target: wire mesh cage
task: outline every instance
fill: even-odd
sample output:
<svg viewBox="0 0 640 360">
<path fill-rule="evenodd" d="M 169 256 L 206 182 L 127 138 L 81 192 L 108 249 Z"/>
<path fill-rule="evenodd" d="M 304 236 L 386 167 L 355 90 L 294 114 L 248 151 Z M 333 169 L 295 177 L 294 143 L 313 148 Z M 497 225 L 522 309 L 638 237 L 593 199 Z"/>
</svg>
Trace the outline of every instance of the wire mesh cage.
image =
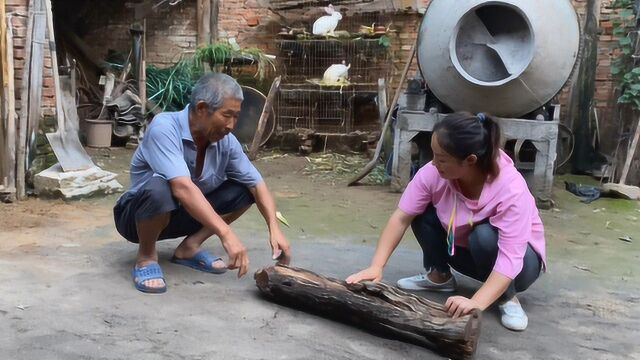
<svg viewBox="0 0 640 360">
<path fill-rule="evenodd" d="M 321 134 L 344 134 L 356 131 L 375 131 L 379 129 L 379 115 L 376 98 L 377 92 L 366 90 L 363 86 L 353 85 L 342 87 L 333 87 L 329 88 L 311 84 L 282 84 L 276 102 L 278 125 L 280 131 L 299 129 L 312 129 Z"/>
<path fill-rule="evenodd" d="M 355 131 L 376 131 L 380 128 L 377 96 L 379 92 L 379 78 L 387 85 L 392 74 L 393 59 L 391 39 L 386 35 L 391 16 L 381 12 L 359 14 L 343 17 L 336 30 L 337 37 L 314 36 L 304 32 L 295 34 L 282 33 L 276 41 L 279 51 L 279 65 L 283 78 L 276 105 L 277 122 L 279 130 L 288 130 L 300 128 L 312 129 L 319 133 L 336 134 L 343 134 Z M 335 64 L 343 63 L 350 66 L 348 76 L 348 84 L 342 87 L 330 86 L 319 84 L 326 69 Z"/>
<path fill-rule="evenodd" d="M 392 56 L 388 47 L 378 38 L 369 39 L 365 38 L 357 39 L 329 39 L 279 40 L 279 46 L 281 57 L 281 66 L 284 81 L 292 83 L 302 83 L 312 79 L 321 79 L 326 69 L 333 64 L 342 63 L 350 65 L 349 74 L 349 82 L 361 84 L 367 83 L 375 85 L 378 78 L 390 78 Z"/>
</svg>

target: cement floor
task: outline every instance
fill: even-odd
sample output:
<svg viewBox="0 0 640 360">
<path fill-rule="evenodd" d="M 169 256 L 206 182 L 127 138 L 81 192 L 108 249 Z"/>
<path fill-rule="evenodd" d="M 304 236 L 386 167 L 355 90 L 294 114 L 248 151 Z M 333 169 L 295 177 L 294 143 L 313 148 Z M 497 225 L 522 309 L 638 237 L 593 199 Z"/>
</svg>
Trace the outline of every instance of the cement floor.
<svg viewBox="0 0 640 360">
<path fill-rule="evenodd" d="M 177 240 L 161 242 L 158 251 L 170 290 L 162 296 L 145 295 L 136 291 L 131 282 L 130 271 L 137 247 L 122 240 L 112 226 L 111 208 L 118 195 L 67 203 L 55 200 L 31 199 L 23 203 L 0 206 L 0 359 L 377 359 L 441 359 L 427 349 L 371 335 L 360 329 L 267 302 L 259 296 L 251 274 L 238 280 L 233 272 L 218 276 L 200 273 L 168 262 Z M 640 226 L 640 204 L 636 202 L 602 199 L 586 206 L 559 187 L 555 189 L 556 210 L 541 211 L 547 234 L 550 271 L 520 297 L 530 319 L 528 331 L 516 334 L 501 327 L 495 307 L 485 311 L 477 359 L 640 359 Z M 292 227 L 285 230 L 293 246 L 293 264 L 325 275 L 342 278 L 368 265 L 377 237 L 399 197 L 385 187 L 369 186 L 346 188 L 341 178 L 334 181 L 315 180 L 301 173 L 306 159 L 291 156 L 257 162 Z M 251 272 L 270 263 L 265 225 L 254 208 L 233 226 L 250 251 Z M 421 252 L 409 233 L 390 261 L 383 280 L 390 283 L 420 271 Z M 92 155 L 104 169 L 122 173 L 121 180 L 126 186 L 126 168 L 131 153 L 125 150 L 94 151 Z M 476 285 L 463 279 L 460 292 L 471 295 Z M 222 254 L 220 243 L 213 237 L 206 245 L 216 253 Z M 628 234 L 634 241 L 629 243 L 617 239 Z M 422 294 L 441 302 L 445 296 Z"/>
</svg>

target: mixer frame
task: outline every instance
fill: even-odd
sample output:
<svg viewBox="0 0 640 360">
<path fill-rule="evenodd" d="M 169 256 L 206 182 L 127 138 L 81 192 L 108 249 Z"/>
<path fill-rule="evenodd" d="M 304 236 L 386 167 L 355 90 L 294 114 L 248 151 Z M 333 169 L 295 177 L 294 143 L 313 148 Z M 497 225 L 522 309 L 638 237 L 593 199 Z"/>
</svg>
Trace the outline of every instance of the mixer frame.
<svg viewBox="0 0 640 360">
<path fill-rule="evenodd" d="M 553 176 L 559 127 L 559 105 L 554 112 L 553 120 L 549 121 L 508 118 L 497 118 L 501 126 L 504 140 L 530 140 L 537 150 L 533 170 L 533 178 L 527 182 L 536 200 L 539 205 L 550 203 L 553 183 Z M 411 166 L 411 143 L 414 137 L 422 132 L 432 132 L 434 125 L 448 114 L 438 113 L 434 107 L 429 112 L 403 109 L 399 109 L 394 134 L 394 149 L 392 163 L 392 174 L 391 185 L 393 190 L 399 192 L 403 191 L 410 180 Z"/>
</svg>

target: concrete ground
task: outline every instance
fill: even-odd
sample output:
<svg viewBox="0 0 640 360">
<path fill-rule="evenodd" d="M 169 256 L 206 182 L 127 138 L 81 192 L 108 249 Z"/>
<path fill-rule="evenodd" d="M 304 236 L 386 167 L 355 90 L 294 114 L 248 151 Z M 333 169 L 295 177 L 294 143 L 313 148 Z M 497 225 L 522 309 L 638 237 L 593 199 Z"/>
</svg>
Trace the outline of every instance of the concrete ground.
<svg viewBox="0 0 640 360">
<path fill-rule="evenodd" d="M 169 289 L 165 295 L 144 295 L 133 288 L 130 272 L 137 247 L 120 238 L 112 225 L 111 208 L 118 195 L 67 203 L 57 200 L 32 199 L 18 204 L 0 205 L 0 359 L 366 359 L 441 359 L 427 349 L 371 335 L 356 328 L 274 304 L 260 297 L 251 275 L 238 280 L 234 273 L 214 276 L 168 263 L 177 240 L 163 241 L 158 248 Z M 547 233 L 550 271 L 520 297 L 530 319 L 527 331 L 517 334 L 501 327 L 495 307 L 485 311 L 477 359 L 640 359 L 640 226 L 640 206 L 638 202 L 602 199 L 587 206 L 558 186 L 555 190 L 556 210 L 542 211 Z M 381 186 L 344 187 L 344 179 L 325 180 L 302 174 L 307 160 L 295 156 L 277 157 L 257 162 L 292 227 L 285 230 L 293 247 L 293 264 L 325 275 L 342 278 L 368 265 L 381 229 L 400 197 Z M 265 227 L 256 209 L 251 210 L 233 226 L 249 249 L 252 272 L 271 263 Z M 409 233 L 391 260 L 384 278 L 388 283 L 420 271 L 421 252 Z M 120 172 L 123 185 L 128 183 L 126 168 L 131 153 L 127 150 L 93 151 L 94 159 L 105 169 Z M 476 285 L 463 279 L 461 293 L 470 295 Z M 219 243 L 214 237 L 206 245 L 219 255 L 223 253 Z M 441 302 L 445 296 L 422 294 Z M 630 243 L 618 239 L 625 236 L 633 238 Z"/>
</svg>

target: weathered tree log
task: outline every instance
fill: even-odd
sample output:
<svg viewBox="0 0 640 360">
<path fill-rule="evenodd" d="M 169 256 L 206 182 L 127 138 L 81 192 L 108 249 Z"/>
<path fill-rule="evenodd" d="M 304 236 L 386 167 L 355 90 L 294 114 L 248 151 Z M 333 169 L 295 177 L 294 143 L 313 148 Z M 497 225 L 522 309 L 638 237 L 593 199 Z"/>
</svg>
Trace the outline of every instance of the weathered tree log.
<svg viewBox="0 0 640 360">
<path fill-rule="evenodd" d="M 263 294 L 274 301 L 300 309 L 353 324 L 373 332 L 426 347 L 444 356 L 454 359 L 470 359 L 474 357 L 480 333 L 480 312 L 475 311 L 468 315 L 454 320 L 448 316 L 443 305 L 434 302 L 380 283 L 367 282 L 350 286 L 343 281 L 324 277 L 303 269 L 278 265 L 260 270 L 254 275 L 257 286 Z"/>
</svg>

